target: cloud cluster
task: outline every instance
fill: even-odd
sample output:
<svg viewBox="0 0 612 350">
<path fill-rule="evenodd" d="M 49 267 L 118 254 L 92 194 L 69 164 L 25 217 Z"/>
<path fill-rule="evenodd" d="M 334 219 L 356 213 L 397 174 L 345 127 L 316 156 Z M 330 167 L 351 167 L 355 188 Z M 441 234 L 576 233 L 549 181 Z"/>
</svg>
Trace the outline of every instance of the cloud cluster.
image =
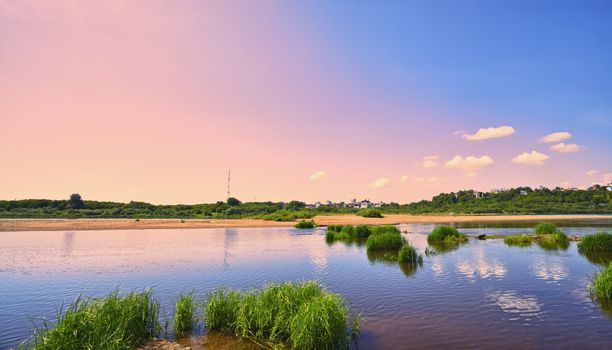
<svg viewBox="0 0 612 350">
<path fill-rule="evenodd" d="M 561 153 L 571 153 L 578 152 L 584 149 L 584 146 L 583 146 L 576 144 L 566 144 L 562 142 L 561 143 L 555 144 L 550 147 L 549 146 L 549 150 Z"/>
<path fill-rule="evenodd" d="M 469 141 L 477 141 L 490 139 L 510 136 L 516 132 L 514 128 L 510 126 L 501 126 L 497 127 L 482 128 L 473 134 L 461 133 L 461 137 Z"/>
<path fill-rule="evenodd" d="M 572 137 L 572 134 L 568 132 L 554 132 L 543 137 L 538 141 L 541 143 L 552 143 L 562 141 L 568 139 Z"/>
<path fill-rule="evenodd" d="M 480 157 L 473 156 L 469 156 L 465 157 L 457 155 L 445 163 L 446 168 L 456 168 L 461 169 L 467 171 L 473 171 L 490 165 L 494 163 L 494 160 L 490 156 L 484 155 Z"/>
<path fill-rule="evenodd" d="M 326 172 L 324 171 L 317 171 L 309 177 L 309 180 L 312 181 L 317 181 L 326 177 Z"/>
<path fill-rule="evenodd" d="M 513 158 L 511 161 L 518 164 L 535 165 L 541 165 L 545 164 L 545 161 L 549 159 L 548 155 L 540 153 L 534 150 L 530 152 L 524 152 Z"/>
<path fill-rule="evenodd" d="M 436 167 L 438 165 L 438 161 L 439 157 L 435 155 L 431 155 L 433 156 L 426 156 L 422 158 L 422 162 L 420 164 L 421 167 L 425 169 Z"/>
<path fill-rule="evenodd" d="M 390 179 L 388 178 L 383 177 L 376 180 L 372 183 L 371 184 L 370 186 L 376 188 L 381 188 L 385 187 L 390 183 Z"/>
</svg>

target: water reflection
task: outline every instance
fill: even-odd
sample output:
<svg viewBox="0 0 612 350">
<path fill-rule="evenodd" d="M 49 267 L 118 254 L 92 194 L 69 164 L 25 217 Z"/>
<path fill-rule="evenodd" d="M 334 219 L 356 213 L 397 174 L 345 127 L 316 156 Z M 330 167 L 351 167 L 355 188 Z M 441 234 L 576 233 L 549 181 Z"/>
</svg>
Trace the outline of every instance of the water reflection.
<svg viewBox="0 0 612 350">
<path fill-rule="evenodd" d="M 456 265 L 456 270 L 464 275 L 469 279 L 472 279 L 478 277 L 485 279 L 493 276 L 497 278 L 503 278 L 507 272 L 507 268 L 501 262 L 494 258 L 486 258 L 484 252 L 484 245 L 481 243 L 474 247 L 472 256 L 468 258 L 463 258 L 458 261 Z"/>
<path fill-rule="evenodd" d="M 556 256 L 550 256 L 543 258 L 538 258 L 531 267 L 532 273 L 539 279 L 551 282 L 557 282 L 567 278 L 569 275 L 568 269 L 564 264 L 561 258 Z"/>
<path fill-rule="evenodd" d="M 61 252 L 62 252 L 62 257 L 68 257 L 71 255 L 74 245 L 74 239 L 75 233 L 73 232 L 65 232 L 63 236 Z"/>
<path fill-rule="evenodd" d="M 594 264 L 603 265 L 608 265 L 611 261 L 612 263 L 612 252 L 602 252 L 584 251 L 580 251 L 579 249 L 579 253 L 583 256 L 590 262 Z"/>
<path fill-rule="evenodd" d="M 507 291 L 505 292 L 494 292 L 489 294 L 489 296 L 501 309 L 504 313 L 508 313 L 512 315 L 508 320 L 521 320 L 527 323 L 534 318 L 543 318 L 542 306 L 534 296 L 521 296 L 515 291 Z"/>
</svg>

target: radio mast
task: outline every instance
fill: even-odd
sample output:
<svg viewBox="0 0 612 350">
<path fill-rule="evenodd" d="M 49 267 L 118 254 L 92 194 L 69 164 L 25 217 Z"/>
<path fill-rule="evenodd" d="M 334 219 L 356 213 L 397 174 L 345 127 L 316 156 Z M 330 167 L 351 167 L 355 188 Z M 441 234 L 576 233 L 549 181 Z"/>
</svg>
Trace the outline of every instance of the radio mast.
<svg viewBox="0 0 612 350">
<path fill-rule="evenodd" d="M 227 188 L 227 198 L 225 199 L 229 199 L 230 197 L 230 184 L 231 174 L 231 170 L 232 169 L 228 170 Z"/>
</svg>

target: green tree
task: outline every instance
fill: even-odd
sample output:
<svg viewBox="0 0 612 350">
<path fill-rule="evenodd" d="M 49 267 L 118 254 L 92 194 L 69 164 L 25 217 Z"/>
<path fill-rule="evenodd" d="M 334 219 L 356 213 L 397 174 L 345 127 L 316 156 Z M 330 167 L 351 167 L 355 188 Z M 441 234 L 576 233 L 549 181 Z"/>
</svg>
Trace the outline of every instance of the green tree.
<svg viewBox="0 0 612 350">
<path fill-rule="evenodd" d="M 80 209 L 84 208 L 84 203 L 80 194 L 76 193 L 75 194 L 71 194 L 68 203 L 69 201 L 69 207 L 73 209 Z"/>
<path fill-rule="evenodd" d="M 232 197 L 229 197 L 227 200 L 227 204 L 231 206 L 237 206 L 241 204 L 241 201 L 236 198 Z"/>
</svg>

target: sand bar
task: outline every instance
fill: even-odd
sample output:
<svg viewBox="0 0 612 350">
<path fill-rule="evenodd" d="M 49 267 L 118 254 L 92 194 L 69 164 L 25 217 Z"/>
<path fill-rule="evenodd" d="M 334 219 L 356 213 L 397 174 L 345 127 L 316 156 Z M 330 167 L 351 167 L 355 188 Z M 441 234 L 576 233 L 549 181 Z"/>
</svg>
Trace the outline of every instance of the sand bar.
<svg viewBox="0 0 612 350">
<path fill-rule="evenodd" d="M 221 219 L 217 220 L 207 219 L 141 219 L 137 221 L 133 219 L 0 219 L 0 231 L 53 231 L 76 230 L 110 230 L 143 229 L 196 228 L 228 228 L 251 227 L 290 227 L 296 222 L 278 222 L 255 219 Z M 354 225 L 367 224 L 434 223 L 493 221 L 548 221 L 571 220 L 595 220 L 612 221 L 612 215 L 411 215 L 403 214 L 393 215 L 389 214 L 382 218 L 365 218 L 354 215 L 333 215 L 317 216 L 313 219 L 320 225 L 343 224 L 349 224 Z"/>
</svg>

